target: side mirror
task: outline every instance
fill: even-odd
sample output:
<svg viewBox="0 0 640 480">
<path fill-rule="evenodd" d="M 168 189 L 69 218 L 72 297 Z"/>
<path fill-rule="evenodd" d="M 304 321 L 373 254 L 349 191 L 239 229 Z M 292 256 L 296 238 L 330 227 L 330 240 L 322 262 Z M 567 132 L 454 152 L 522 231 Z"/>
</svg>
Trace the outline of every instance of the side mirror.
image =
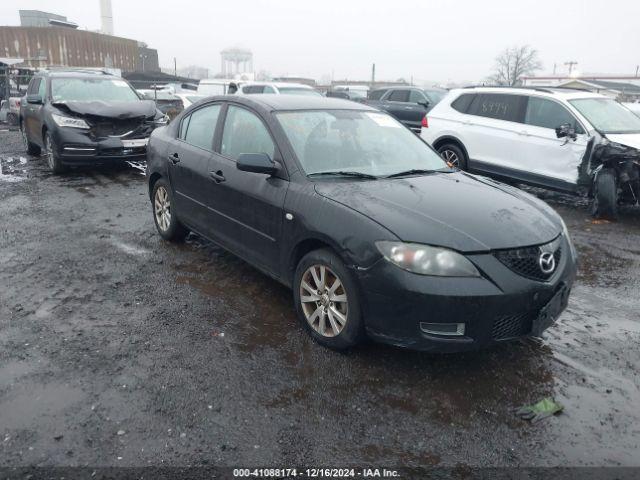
<svg viewBox="0 0 640 480">
<path fill-rule="evenodd" d="M 565 138 L 575 140 L 577 136 L 575 129 L 571 124 L 567 123 L 560 126 L 555 129 L 557 138 Z"/>
<path fill-rule="evenodd" d="M 245 153 L 239 155 L 236 165 L 238 170 L 255 173 L 271 175 L 275 174 L 278 170 L 278 164 L 270 158 L 268 154 L 264 153 Z"/>
<path fill-rule="evenodd" d="M 43 104 L 43 100 L 41 96 L 37 94 L 32 94 L 27 96 L 27 103 L 32 104 Z"/>
<path fill-rule="evenodd" d="M 417 103 L 427 109 L 429 108 L 430 102 L 426 100 L 423 101 L 421 101 Z"/>
</svg>

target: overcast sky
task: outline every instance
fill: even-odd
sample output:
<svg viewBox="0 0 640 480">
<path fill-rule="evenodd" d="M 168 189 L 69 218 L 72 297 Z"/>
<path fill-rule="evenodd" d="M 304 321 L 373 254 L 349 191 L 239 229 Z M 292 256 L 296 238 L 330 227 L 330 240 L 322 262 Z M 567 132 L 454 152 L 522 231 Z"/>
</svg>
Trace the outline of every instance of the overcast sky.
<svg viewBox="0 0 640 480">
<path fill-rule="evenodd" d="M 527 3 L 517 0 L 397 0 L 393 2 L 376 2 L 369 0 L 252 0 L 230 1 L 195 0 L 186 1 L 140 0 L 113 0 L 115 34 L 144 41 L 159 51 L 161 66 L 171 66 L 175 56 L 179 67 L 195 64 L 211 68 L 214 74 L 220 69 L 219 50 L 231 46 L 242 46 L 253 50 L 255 71 L 265 70 L 274 75 L 303 75 L 319 79 L 333 74 L 334 78 L 369 79 L 372 62 L 377 64 L 377 79 L 395 80 L 400 77 L 422 81 L 476 81 L 490 75 L 495 56 L 507 46 L 529 44 L 538 50 L 546 73 L 551 73 L 556 62 L 560 73 L 565 68 L 564 62 L 571 60 L 579 62 L 578 69 L 583 72 L 634 74 L 640 59 L 640 1 L 609 0 L 605 3 L 581 0 L 541 0 Z M 0 5 L 0 25 L 19 25 L 18 9 L 36 9 L 64 15 L 84 28 L 93 30 L 100 29 L 99 0 L 1 0 Z"/>
</svg>

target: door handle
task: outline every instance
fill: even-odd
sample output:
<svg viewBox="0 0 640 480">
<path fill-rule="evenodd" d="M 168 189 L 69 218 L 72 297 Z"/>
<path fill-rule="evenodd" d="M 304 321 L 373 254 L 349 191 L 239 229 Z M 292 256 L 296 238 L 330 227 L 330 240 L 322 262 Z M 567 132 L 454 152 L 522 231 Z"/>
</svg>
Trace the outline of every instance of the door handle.
<svg viewBox="0 0 640 480">
<path fill-rule="evenodd" d="M 177 152 L 168 156 L 169 159 L 174 165 L 180 162 L 180 158 L 178 153 Z"/>
<path fill-rule="evenodd" d="M 222 171 L 219 170 L 215 172 L 209 172 L 210 177 L 214 180 L 214 182 L 218 184 L 224 182 L 226 179 L 223 174 Z"/>
</svg>

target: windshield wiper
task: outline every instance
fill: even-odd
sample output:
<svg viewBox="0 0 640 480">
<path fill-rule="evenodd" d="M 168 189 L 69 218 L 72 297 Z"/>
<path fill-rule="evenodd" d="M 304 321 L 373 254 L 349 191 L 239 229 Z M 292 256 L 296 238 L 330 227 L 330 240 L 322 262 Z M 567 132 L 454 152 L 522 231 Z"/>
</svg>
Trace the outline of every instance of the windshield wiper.
<svg viewBox="0 0 640 480">
<path fill-rule="evenodd" d="M 449 170 L 437 169 L 412 169 L 404 171 L 398 172 L 387 176 L 384 178 L 394 178 L 412 175 L 425 174 L 440 173 L 444 173 L 449 172 Z"/>
<path fill-rule="evenodd" d="M 308 177 L 319 176 L 339 176 L 354 177 L 358 178 L 367 179 L 377 180 L 379 177 L 370 174 L 354 171 L 327 171 L 325 172 L 315 172 L 308 175 Z"/>
</svg>

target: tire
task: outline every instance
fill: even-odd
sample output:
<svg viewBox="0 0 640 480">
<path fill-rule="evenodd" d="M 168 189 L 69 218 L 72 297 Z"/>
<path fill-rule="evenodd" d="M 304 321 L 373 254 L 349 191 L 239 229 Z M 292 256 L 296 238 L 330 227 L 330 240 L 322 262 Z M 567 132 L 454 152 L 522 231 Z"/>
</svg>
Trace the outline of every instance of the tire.
<svg viewBox="0 0 640 480">
<path fill-rule="evenodd" d="M 598 171 L 594 184 L 594 196 L 591 208 L 591 212 L 594 217 L 601 218 L 608 218 L 613 219 L 617 218 L 618 203 L 617 182 L 616 174 L 615 170 L 606 168 Z"/>
<path fill-rule="evenodd" d="M 319 249 L 311 252 L 304 256 L 297 266 L 294 276 L 293 289 L 295 306 L 299 321 L 314 340 L 325 347 L 336 350 L 343 350 L 354 346 L 364 341 L 365 333 L 357 286 L 351 273 L 337 255 L 328 249 Z"/>
<path fill-rule="evenodd" d="M 467 170 L 468 166 L 468 160 L 464 152 L 458 145 L 451 143 L 447 143 L 440 146 L 437 150 L 445 161 L 462 170 Z"/>
<path fill-rule="evenodd" d="M 32 143 L 28 140 L 28 137 L 25 129 L 24 122 L 21 122 L 20 128 L 24 146 L 27 154 L 35 156 L 41 154 L 41 148 L 36 145 Z"/>
<path fill-rule="evenodd" d="M 66 170 L 65 166 L 62 163 L 55 147 L 55 144 L 49 132 L 47 131 L 44 136 L 44 156 L 47 163 L 49 167 L 53 174 L 60 174 L 65 172 Z"/>
<path fill-rule="evenodd" d="M 166 180 L 160 179 L 154 185 L 152 195 L 152 210 L 154 222 L 157 230 L 161 237 L 168 241 L 179 242 L 185 239 L 189 232 L 187 228 L 179 222 L 173 210 L 174 201 L 171 189 Z"/>
<path fill-rule="evenodd" d="M 8 113 L 6 119 L 7 124 L 10 126 L 14 126 L 18 125 L 18 118 L 16 114 L 14 113 Z"/>
</svg>

